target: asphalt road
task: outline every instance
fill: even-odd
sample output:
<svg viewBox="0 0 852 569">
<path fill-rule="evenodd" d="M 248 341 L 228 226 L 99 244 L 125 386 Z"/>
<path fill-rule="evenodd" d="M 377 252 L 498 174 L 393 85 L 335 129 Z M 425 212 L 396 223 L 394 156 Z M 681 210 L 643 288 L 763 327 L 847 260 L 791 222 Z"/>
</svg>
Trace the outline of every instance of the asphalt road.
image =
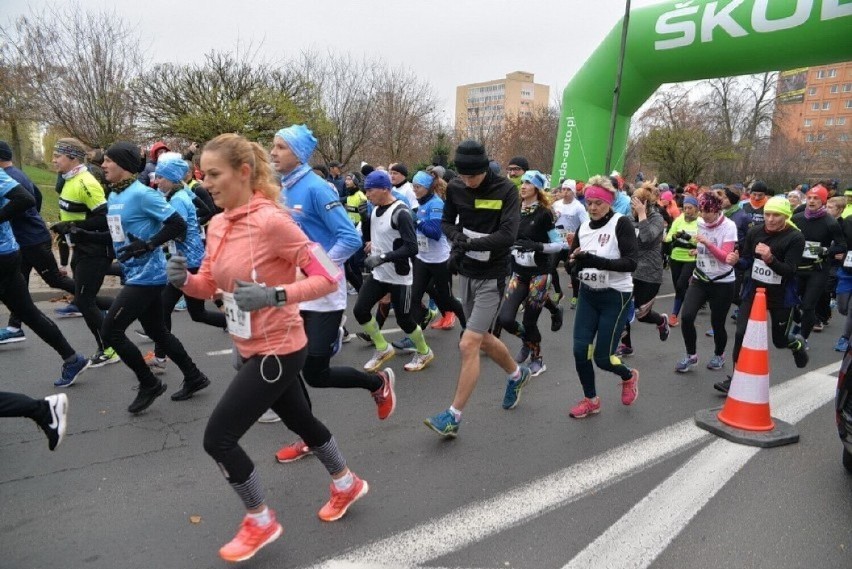
<svg viewBox="0 0 852 569">
<path fill-rule="evenodd" d="M 415 375 L 401 370 L 408 357 L 396 356 L 398 409 L 387 422 L 378 422 L 370 394 L 357 390 L 311 391 L 315 412 L 332 430 L 352 469 L 370 483 L 371 492 L 340 521 L 326 525 L 315 514 L 328 497 L 328 477 L 313 456 L 288 466 L 275 463 L 274 451 L 295 437 L 280 424 L 256 425 L 242 441 L 261 472 L 270 503 L 285 527 L 285 535 L 242 566 L 254 568 L 307 567 L 525 567 L 783 568 L 852 566 L 852 478 L 843 471 L 833 417 L 833 372 L 840 358 L 832 349 L 840 326 L 839 320 L 812 337 L 809 368 L 797 370 L 789 353 L 770 349 L 773 410 L 796 423 L 802 437 L 798 445 L 755 451 L 717 439 L 690 425 L 695 412 L 724 402 L 711 387 L 723 374 L 703 368 L 712 350 L 711 339 L 699 336 L 700 367 L 685 376 L 672 371 L 684 348 L 677 327 L 667 343 L 660 343 L 653 326 L 634 326 L 635 355 L 628 362 L 641 371 L 640 396 L 633 408 L 622 407 L 616 377 L 598 374 L 602 413 L 580 422 L 569 418 L 566 411 L 582 396 L 571 353 L 572 311 L 567 311 L 564 329 L 551 334 L 546 312 L 542 317 L 546 372 L 530 383 L 517 410 L 500 409 L 505 379 L 494 363 L 483 363 L 481 381 L 464 415 L 459 439 L 445 442 L 423 426 L 422 420 L 450 404 L 458 371 L 457 332 L 429 331 L 426 337 L 438 356 L 429 369 Z M 232 376 L 227 335 L 177 315 L 174 330 L 214 385 L 188 402 L 174 403 L 164 396 L 139 417 L 127 413 L 136 380 L 123 364 L 87 371 L 70 390 L 70 432 L 56 452 L 51 453 L 41 432 L 30 420 L 0 420 L 0 569 L 92 568 L 213 568 L 225 566 L 216 549 L 233 536 L 242 515 L 240 502 L 201 447 L 207 417 Z M 52 393 L 59 358 L 31 333 L 28 342 L 0 347 L 0 389 L 42 396 Z M 81 319 L 57 321 L 73 345 L 90 354 L 95 346 Z M 361 366 L 371 353 L 361 340 L 353 340 L 333 363 Z M 182 380 L 173 365 L 165 377 L 171 394 Z M 514 354 L 520 341 L 504 337 Z M 673 299 L 663 297 L 658 304 L 668 310 Z M 710 315 L 698 316 L 703 332 Z"/>
</svg>

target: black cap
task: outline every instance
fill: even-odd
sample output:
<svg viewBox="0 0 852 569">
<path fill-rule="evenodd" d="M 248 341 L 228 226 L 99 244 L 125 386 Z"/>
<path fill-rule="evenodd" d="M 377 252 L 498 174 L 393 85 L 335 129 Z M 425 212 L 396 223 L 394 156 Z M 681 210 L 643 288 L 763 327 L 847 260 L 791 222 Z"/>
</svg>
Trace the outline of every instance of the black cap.
<svg viewBox="0 0 852 569">
<path fill-rule="evenodd" d="M 0 161 L 11 161 L 13 156 L 13 152 L 9 144 L 4 140 L 0 140 Z"/>
<path fill-rule="evenodd" d="M 510 166 L 514 165 L 520 167 L 524 171 L 530 170 L 528 161 L 525 157 L 519 156 L 511 158 L 508 164 Z"/>
<path fill-rule="evenodd" d="M 142 169 L 142 165 L 140 159 L 140 152 L 138 147 L 132 143 L 124 141 L 119 141 L 110 146 L 105 152 L 106 156 L 124 170 L 137 175 Z"/>
<path fill-rule="evenodd" d="M 465 140 L 458 145 L 455 153 L 454 162 L 457 170 L 460 175 L 474 175 L 481 174 L 487 171 L 489 167 L 489 159 L 483 145 L 477 141 L 473 140 Z"/>
<path fill-rule="evenodd" d="M 390 169 L 390 171 L 394 171 L 401 174 L 407 178 L 409 174 L 408 170 L 405 164 L 401 163 L 395 163 Z"/>
</svg>

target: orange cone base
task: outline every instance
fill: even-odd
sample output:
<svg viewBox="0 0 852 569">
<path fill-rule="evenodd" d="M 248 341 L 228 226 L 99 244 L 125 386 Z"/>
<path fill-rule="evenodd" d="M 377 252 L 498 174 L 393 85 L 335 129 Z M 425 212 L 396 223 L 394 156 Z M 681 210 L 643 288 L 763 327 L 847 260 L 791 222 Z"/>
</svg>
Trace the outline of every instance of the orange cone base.
<svg viewBox="0 0 852 569">
<path fill-rule="evenodd" d="M 769 403 L 759 404 L 743 402 L 729 397 L 718 416 L 719 421 L 732 427 L 749 431 L 768 431 L 774 429 L 774 424 L 770 415 Z"/>
<path fill-rule="evenodd" d="M 793 425 L 775 418 L 770 419 L 774 424 L 773 430 L 757 431 L 739 429 L 726 424 L 719 420 L 720 408 L 715 408 L 696 412 L 695 421 L 697 426 L 727 440 L 740 444 L 768 448 L 790 444 L 798 442 L 799 438 L 798 430 Z"/>
</svg>

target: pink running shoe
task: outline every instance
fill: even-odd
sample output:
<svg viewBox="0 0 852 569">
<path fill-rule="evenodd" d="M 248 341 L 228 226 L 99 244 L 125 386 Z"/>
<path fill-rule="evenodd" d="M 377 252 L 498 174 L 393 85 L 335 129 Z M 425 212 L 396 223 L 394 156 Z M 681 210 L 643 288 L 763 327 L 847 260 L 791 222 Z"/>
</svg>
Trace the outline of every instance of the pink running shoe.
<svg viewBox="0 0 852 569">
<path fill-rule="evenodd" d="M 599 396 L 592 399 L 584 398 L 569 411 L 569 416 L 576 419 L 584 418 L 591 414 L 595 414 L 599 413 L 601 405 Z"/>
<path fill-rule="evenodd" d="M 622 403 L 627 406 L 632 405 L 638 397 L 638 390 L 639 374 L 638 370 L 633 369 L 631 378 L 627 380 L 622 380 Z"/>
</svg>

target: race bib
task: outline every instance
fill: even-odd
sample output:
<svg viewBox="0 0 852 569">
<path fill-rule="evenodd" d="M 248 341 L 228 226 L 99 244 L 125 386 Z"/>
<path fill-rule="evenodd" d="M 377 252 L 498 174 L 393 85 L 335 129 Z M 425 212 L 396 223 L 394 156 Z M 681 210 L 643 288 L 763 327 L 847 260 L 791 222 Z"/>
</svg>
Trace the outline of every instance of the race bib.
<svg viewBox="0 0 852 569">
<path fill-rule="evenodd" d="M 569 238 L 569 234 L 568 230 L 561 228 L 556 228 L 556 231 L 559 235 L 562 242 L 571 244 L 570 243 Z"/>
<path fill-rule="evenodd" d="M 466 254 L 468 257 L 478 261 L 485 262 L 489 261 L 491 253 L 490 251 L 467 251 Z M 465 228 L 463 228 L 463 233 L 472 239 L 483 237 L 487 236 L 489 234 L 476 232 Z"/>
<path fill-rule="evenodd" d="M 108 215 L 107 218 L 108 227 L 112 241 L 122 243 L 126 241 L 126 237 L 122 225 L 120 215 Z"/>
<path fill-rule="evenodd" d="M 418 233 L 417 236 L 417 241 L 418 249 L 420 253 L 425 253 L 429 251 L 429 239 L 425 235 Z"/>
<path fill-rule="evenodd" d="M 845 257 L 844 256 L 843 267 L 846 269 L 852 269 L 852 250 L 848 251 Z"/>
<path fill-rule="evenodd" d="M 802 256 L 803 258 L 808 259 L 815 260 L 819 258 L 819 252 L 821 248 L 821 243 L 813 241 L 806 241 L 804 250 Z"/>
<path fill-rule="evenodd" d="M 781 276 L 766 265 L 767 264 L 761 260 L 763 259 L 756 258 L 753 263 L 751 275 L 752 279 L 765 283 L 774 285 L 781 284 L 782 280 Z"/>
<path fill-rule="evenodd" d="M 528 251 L 520 252 L 522 251 L 513 250 L 512 253 L 518 265 L 526 267 L 535 267 L 536 265 L 534 256 L 536 252 L 532 251 Z"/>
<path fill-rule="evenodd" d="M 697 256 L 696 263 L 698 268 L 705 273 L 709 271 L 716 272 L 719 268 L 718 260 L 708 252 L 706 247 L 702 244 L 699 244 L 697 248 Z"/>
<path fill-rule="evenodd" d="M 177 246 L 174 240 L 170 240 L 167 244 L 167 249 L 170 256 L 177 256 L 179 253 L 177 247 Z"/>
<path fill-rule="evenodd" d="M 243 311 L 239 309 L 232 293 L 222 292 L 222 300 L 224 304 L 224 313 L 226 317 L 228 332 L 234 336 L 244 339 L 251 339 L 251 313 Z"/>
<path fill-rule="evenodd" d="M 602 289 L 608 287 L 608 271 L 590 268 L 581 270 L 578 274 L 578 278 L 580 282 L 593 289 Z"/>
</svg>

